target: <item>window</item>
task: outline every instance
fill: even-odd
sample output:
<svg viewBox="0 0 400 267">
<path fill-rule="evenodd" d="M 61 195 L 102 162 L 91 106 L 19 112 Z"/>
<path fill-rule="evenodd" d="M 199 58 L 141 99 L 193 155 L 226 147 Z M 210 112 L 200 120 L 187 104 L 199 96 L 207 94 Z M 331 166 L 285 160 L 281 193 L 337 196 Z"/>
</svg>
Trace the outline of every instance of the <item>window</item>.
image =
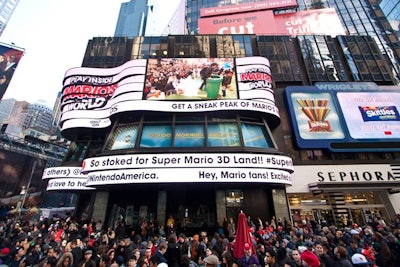
<svg viewBox="0 0 400 267">
<path fill-rule="evenodd" d="M 172 126 L 167 124 L 158 124 L 154 125 L 145 125 L 143 128 L 140 144 L 140 147 L 144 148 L 161 147 L 169 147 L 171 146 L 172 136 Z"/>
<path fill-rule="evenodd" d="M 138 130 L 137 124 L 133 124 L 135 125 L 122 126 L 117 128 L 114 135 L 109 148 L 108 149 L 112 150 L 121 149 L 125 149 L 134 148 L 137 136 Z"/>
<path fill-rule="evenodd" d="M 228 147 L 246 147 L 264 149 L 276 149 L 269 130 L 265 118 L 247 117 L 236 117 L 235 114 L 228 115 L 212 114 L 206 114 L 202 115 L 196 114 L 169 114 L 165 116 L 161 113 L 153 112 L 155 113 L 147 113 L 141 117 L 137 117 L 129 119 L 125 119 L 119 123 L 113 132 L 106 147 L 107 150 L 113 150 L 143 148 L 158 148 L 173 147 L 180 148 L 197 147 L 201 148 Z"/>
<path fill-rule="evenodd" d="M 247 147 L 253 147 L 268 148 L 273 147 L 271 143 L 270 139 L 266 131 L 265 127 L 264 127 L 260 125 L 253 125 L 246 123 L 242 123 L 241 127 L 242 129 L 244 144 Z"/>
<path fill-rule="evenodd" d="M 220 123 L 218 124 L 213 124 L 208 126 L 208 146 L 213 147 L 225 147 L 240 146 L 240 141 L 239 136 L 238 127 L 236 123 Z"/>
<path fill-rule="evenodd" d="M 205 143 L 204 125 L 194 124 L 196 125 L 176 125 L 175 129 L 174 142 L 174 147 L 204 147 Z"/>
</svg>

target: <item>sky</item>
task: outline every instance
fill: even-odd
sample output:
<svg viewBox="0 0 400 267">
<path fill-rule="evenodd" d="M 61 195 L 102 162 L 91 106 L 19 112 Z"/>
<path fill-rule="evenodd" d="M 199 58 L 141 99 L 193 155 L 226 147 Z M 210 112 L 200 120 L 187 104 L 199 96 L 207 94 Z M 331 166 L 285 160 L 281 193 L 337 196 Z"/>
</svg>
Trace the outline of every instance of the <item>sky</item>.
<svg viewBox="0 0 400 267">
<path fill-rule="evenodd" d="M 58 93 L 62 88 L 62 82 L 65 73 L 68 69 L 81 66 L 88 41 L 94 37 L 105 36 L 113 37 L 121 3 L 129 0 L 21 0 L 0 38 L 1 43 L 9 44 L 13 43 L 18 47 L 22 48 L 26 51 L 19 63 L 3 99 L 13 98 L 19 101 L 25 101 L 45 105 L 52 109 Z"/>
</svg>

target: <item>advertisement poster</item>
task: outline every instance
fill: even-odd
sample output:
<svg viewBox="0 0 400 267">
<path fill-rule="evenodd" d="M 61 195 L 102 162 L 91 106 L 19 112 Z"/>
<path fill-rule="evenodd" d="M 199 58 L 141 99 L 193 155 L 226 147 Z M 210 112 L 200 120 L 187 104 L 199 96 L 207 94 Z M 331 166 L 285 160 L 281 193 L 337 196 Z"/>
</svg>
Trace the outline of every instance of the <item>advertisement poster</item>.
<svg viewBox="0 0 400 267">
<path fill-rule="evenodd" d="M 323 139 L 344 139 L 344 134 L 340 124 L 340 120 L 330 94 L 328 93 L 291 93 L 291 99 L 300 136 L 304 139 L 308 140 Z"/>
<path fill-rule="evenodd" d="M 0 100 L 2 99 L 8 87 L 11 80 L 20 60 L 23 55 L 24 51 L 19 50 L 3 45 L 0 44 Z"/>
<path fill-rule="evenodd" d="M 190 112 L 201 112 L 223 110 L 242 110 L 259 112 L 270 114 L 271 123 L 278 123 L 279 111 L 275 104 L 274 94 L 270 67 L 268 59 L 261 57 L 244 57 L 242 58 L 181 58 L 141 59 L 129 61 L 120 66 L 113 68 L 87 68 L 83 67 L 73 68 L 67 71 L 63 82 L 64 86 L 62 91 L 60 128 L 63 132 L 68 129 L 87 128 L 103 129 L 112 126 L 111 117 L 117 118 L 117 114 L 135 111 Z M 120 135 L 114 145 L 113 150 L 128 146 L 137 134 L 134 129 L 127 130 Z M 197 135 L 196 131 L 189 134 Z M 144 142 L 143 146 L 149 145 Z"/>
<path fill-rule="evenodd" d="M 274 15 L 273 10 L 256 11 L 243 13 L 238 13 L 229 15 L 217 16 L 200 18 L 198 22 L 200 34 L 248 34 L 271 35 L 288 35 L 292 36 L 303 35 L 315 35 L 320 34 L 336 36 L 337 35 L 344 35 L 345 33 L 335 9 L 331 8 L 320 9 L 303 11 Z"/>
<path fill-rule="evenodd" d="M 206 8 L 200 8 L 200 16 L 203 17 L 219 15 L 225 15 L 229 14 L 246 12 L 253 11 L 258 11 L 270 9 L 287 8 L 292 8 L 297 6 L 297 0 L 276 0 L 272 1 L 266 0 L 268 1 L 262 1 L 251 3 L 238 4 L 234 5 L 221 6 Z"/>
<path fill-rule="evenodd" d="M 290 86 L 286 88 L 285 93 L 291 119 L 298 147 L 305 149 L 328 149 L 332 151 L 353 152 L 400 151 L 400 93 L 390 89 L 386 90 L 378 88 L 374 83 L 340 82 L 324 82 L 311 86 Z"/>
<path fill-rule="evenodd" d="M 343 111 L 344 117 L 351 137 L 355 139 L 365 139 L 378 138 L 383 139 L 400 138 L 400 93 L 374 92 L 341 92 L 336 95 Z"/>
</svg>

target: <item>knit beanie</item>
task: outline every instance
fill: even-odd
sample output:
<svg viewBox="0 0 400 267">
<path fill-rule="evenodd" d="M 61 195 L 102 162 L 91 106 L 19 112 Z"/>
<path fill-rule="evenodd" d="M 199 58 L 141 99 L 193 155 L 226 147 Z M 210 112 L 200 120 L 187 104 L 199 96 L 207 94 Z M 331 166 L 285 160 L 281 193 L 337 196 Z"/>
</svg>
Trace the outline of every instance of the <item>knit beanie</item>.
<svg viewBox="0 0 400 267">
<path fill-rule="evenodd" d="M 308 250 L 307 250 L 302 253 L 301 252 L 301 257 L 303 261 L 307 263 L 310 267 L 319 267 L 320 265 L 320 263 L 318 257 L 312 252 Z"/>
</svg>

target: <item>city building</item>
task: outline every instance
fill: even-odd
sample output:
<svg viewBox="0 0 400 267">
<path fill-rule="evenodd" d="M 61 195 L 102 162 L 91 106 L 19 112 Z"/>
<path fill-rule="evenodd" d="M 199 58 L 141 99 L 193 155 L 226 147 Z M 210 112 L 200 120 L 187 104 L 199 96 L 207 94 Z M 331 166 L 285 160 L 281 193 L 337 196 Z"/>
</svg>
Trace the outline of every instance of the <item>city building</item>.
<svg viewBox="0 0 400 267">
<path fill-rule="evenodd" d="M 0 124 L 2 124 L 3 120 L 8 118 L 10 116 L 13 109 L 14 105 L 16 102 L 16 100 L 14 99 L 4 99 L 0 101 Z"/>
<path fill-rule="evenodd" d="M 11 111 L 7 118 L 3 119 L 3 124 L 2 129 L 6 134 L 17 136 L 22 138 L 27 135 L 38 137 L 45 135 L 50 136 L 54 134 L 56 127 L 52 125 L 53 118 L 52 115 L 52 110 L 47 107 L 41 105 L 35 104 L 31 104 L 25 101 L 2 100 L 2 102 L 7 103 L 13 103 Z M 9 109 L 4 109 L 5 112 Z"/>
<path fill-rule="evenodd" d="M 13 13 L 19 2 L 19 0 L 1 0 L 0 3 L 0 37 L 3 32 Z"/>
<path fill-rule="evenodd" d="M 292 0 L 290 1 L 274 1 L 275 4 L 291 3 L 291 5 L 283 4 L 290 7 L 276 8 L 273 12 L 274 16 L 284 16 L 281 14 L 290 14 L 294 12 L 300 12 L 332 8 L 334 9 L 341 22 L 341 26 L 347 36 L 362 36 L 367 35 L 374 39 L 383 55 L 391 62 L 391 71 L 398 80 L 400 75 L 400 50 L 399 39 L 393 31 L 385 15 L 380 8 L 379 3 L 388 2 L 386 8 L 392 8 L 392 16 L 398 16 L 399 9 L 392 6 L 395 2 L 398 8 L 398 1 L 375 1 L 369 0 L 341 1 L 318 1 Z M 207 29 L 201 30 L 198 24 L 204 21 L 200 12 L 202 8 L 220 7 L 221 10 L 225 6 L 232 7 L 237 6 L 243 3 L 252 3 L 256 4 L 267 2 L 262 0 L 248 1 L 245 0 L 241 1 L 233 0 L 229 1 L 209 0 L 199 0 L 197 1 L 186 1 L 186 16 L 188 32 L 196 34 L 208 34 L 209 24 Z M 267 30 L 271 30 L 275 27 L 263 27 Z M 235 12 L 229 11 L 223 15 Z M 236 19 L 235 14 L 231 18 Z M 236 26 L 236 23 L 231 24 Z"/>
<path fill-rule="evenodd" d="M 172 34 L 186 34 L 187 29 L 185 19 L 185 5 L 186 1 L 182 0 L 170 2 L 159 0 L 151 0 L 148 4 L 149 8 L 148 13 L 145 36 L 164 36 Z"/>
<path fill-rule="evenodd" d="M 41 179 L 44 168 L 60 166 L 69 146 L 69 142 L 55 136 L 53 132 L 56 127 L 52 127 L 51 122 L 51 110 L 46 107 L 31 104 L 25 101 L 17 101 L 14 99 L 4 99 L 0 101 L 0 112 L 2 119 L 2 124 L 0 134 L 0 182 L 2 186 L 0 190 L 0 217 L 2 218 L 9 212 L 21 212 L 21 210 L 28 210 L 32 208 L 37 211 L 39 207 L 54 207 L 59 206 L 61 202 L 65 208 L 72 204 L 70 202 L 71 194 L 60 194 L 56 192 L 46 192 L 47 183 Z M 72 198 L 73 205 L 74 207 L 76 198 Z"/>
<path fill-rule="evenodd" d="M 147 0 L 144 1 L 132 0 L 131 1 L 122 3 L 118 17 L 117 23 L 114 36 L 117 37 L 128 37 L 139 36 L 144 35 L 146 27 L 148 8 Z"/>
<path fill-rule="evenodd" d="M 111 226 L 122 217 L 129 226 L 143 219 L 155 220 L 163 226 L 170 215 L 188 232 L 221 224 L 225 218 L 235 218 L 241 210 L 251 217 L 270 221 L 273 217 L 299 222 L 308 218 L 344 226 L 350 222 L 367 223 L 374 215 L 389 219 L 400 211 L 400 186 L 400 114 L 399 76 L 394 64 L 399 61 L 397 37 L 379 29 L 363 31 L 358 23 L 366 19 L 364 11 L 379 8 L 363 1 L 345 1 L 340 11 L 320 1 L 307 8 L 299 1 L 234 1 L 235 5 L 220 5 L 218 1 L 186 1 L 188 31 L 202 34 L 156 36 L 114 37 L 112 42 L 107 42 L 108 37 L 97 37 L 89 41 L 81 68 L 67 70 L 62 94 L 60 128 L 61 134 L 72 142 L 62 167 L 47 168 L 43 175 L 50 191 L 78 192 L 79 198 L 76 215 L 100 219 Z M 342 13 L 350 11 L 348 4 L 354 5 L 351 18 L 360 17 L 356 25 L 351 26 Z M 204 67 L 216 75 L 206 80 L 206 88 L 202 87 L 202 71 Z M 382 46 L 389 34 L 392 54 L 388 56 L 389 42 Z M 221 80 L 232 80 L 229 85 L 222 86 Z M 194 27 L 195 15 L 199 22 Z"/>
<path fill-rule="evenodd" d="M 382 10 L 382 11 L 391 25 L 398 37 L 400 37 L 400 2 L 395 0 L 384 0 L 380 1 L 380 6 Z"/>
</svg>

